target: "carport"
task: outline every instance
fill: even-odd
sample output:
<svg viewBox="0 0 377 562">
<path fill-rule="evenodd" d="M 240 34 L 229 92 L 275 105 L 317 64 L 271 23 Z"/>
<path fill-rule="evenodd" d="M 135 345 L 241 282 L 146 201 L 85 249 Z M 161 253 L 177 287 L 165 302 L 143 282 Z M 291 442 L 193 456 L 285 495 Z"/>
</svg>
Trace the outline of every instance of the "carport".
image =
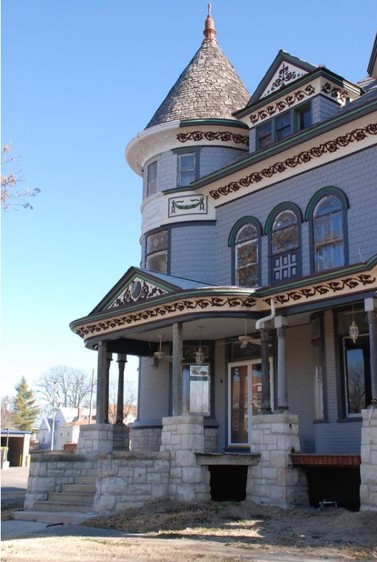
<svg viewBox="0 0 377 562">
<path fill-rule="evenodd" d="M 1 468 L 4 469 L 10 467 L 26 467 L 29 463 L 30 443 L 32 432 L 30 431 L 25 431 L 9 429 L 1 430 Z"/>
</svg>

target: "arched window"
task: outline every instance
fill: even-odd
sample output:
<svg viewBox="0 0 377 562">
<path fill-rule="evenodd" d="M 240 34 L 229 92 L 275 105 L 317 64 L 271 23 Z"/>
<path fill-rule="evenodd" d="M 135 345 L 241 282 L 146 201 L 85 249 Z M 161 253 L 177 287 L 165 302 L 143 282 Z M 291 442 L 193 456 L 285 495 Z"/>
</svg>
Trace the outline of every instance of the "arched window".
<svg viewBox="0 0 377 562">
<path fill-rule="evenodd" d="M 260 244 L 261 228 L 259 222 L 255 219 L 251 217 L 245 217 L 237 222 L 234 226 L 229 237 L 228 245 L 233 247 L 233 282 L 240 287 L 255 287 L 259 285 L 260 281 L 260 260 L 259 256 L 260 252 Z"/>
<path fill-rule="evenodd" d="M 271 284 L 295 277 L 301 274 L 301 254 L 300 250 L 301 238 L 301 231 L 300 224 L 302 219 L 300 210 L 293 204 L 284 204 L 278 206 L 270 215 L 266 223 L 270 238 L 270 276 Z"/>
<path fill-rule="evenodd" d="M 317 193 L 309 204 L 307 212 L 310 221 L 312 256 L 312 267 L 313 271 L 317 272 L 343 266 L 347 260 L 346 214 L 346 210 L 348 206 L 347 199 L 341 191 L 335 188 L 327 188 Z"/>
</svg>

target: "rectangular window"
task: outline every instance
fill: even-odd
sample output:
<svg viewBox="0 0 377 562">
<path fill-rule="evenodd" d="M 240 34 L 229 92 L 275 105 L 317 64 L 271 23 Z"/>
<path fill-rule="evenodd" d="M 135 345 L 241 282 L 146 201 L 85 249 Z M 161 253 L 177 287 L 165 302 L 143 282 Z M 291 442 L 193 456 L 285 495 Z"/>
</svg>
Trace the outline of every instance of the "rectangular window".
<svg viewBox="0 0 377 562">
<path fill-rule="evenodd" d="M 369 347 L 368 336 L 359 336 L 354 344 L 350 338 L 344 338 L 344 365 L 346 392 L 346 404 L 347 414 L 351 416 L 356 414 L 361 415 L 361 410 L 367 408 L 371 398 L 371 393 L 369 367 Z"/>
<path fill-rule="evenodd" d="M 305 129 L 311 126 L 312 123 L 311 108 L 310 102 L 302 105 L 295 109 L 295 130 L 300 131 Z"/>
<path fill-rule="evenodd" d="M 236 284 L 242 287 L 253 287 L 258 285 L 258 240 L 252 240 L 236 246 Z"/>
<path fill-rule="evenodd" d="M 147 169 L 147 197 L 157 192 L 157 161 L 155 161 L 150 164 Z"/>
<path fill-rule="evenodd" d="M 146 268 L 150 270 L 163 273 L 167 273 L 167 260 L 168 238 L 168 231 L 161 231 L 151 235 L 147 237 L 147 245 L 146 252 L 147 250 Z"/>
<path fill-rule="evenodd" d="M 338 332 L 340 341 L 341 361 L 344 385 L 344 399 L 345 415 L 348 417 L 361 416 L 361 410 L 367 408 L 371 403 L 372 398 L 371 381 L 370 345 L 367 316 L 364 310 L 356 310 L 348 309 L 338 313 Z M 349 328 L 354 320 L 359 330 L 359 334 L 354 342 L 349 335 Z"/>
<path fill-rule="evenodd" d="M 256 141 L 258 149 L 265 148 L 269 146 L 273 143 L 272 126 L 272 122 L 270 121 L 260 126 L 256 130 Z"/>
<path fill-rule="evenodd" d="M 190 365 L 189 382 L 189 407 L 190 413 L 198 413 L 205 416 L 210 416 L 210 380 L 209 365 Z"/>
<path fill-rule="evenodd" d="M 275 119 L 275 142 L 279 141 L 289 136 L 292 132 L 291 122 L 291 118 L 290 113 L 285 113 Z"/>
<path fill-rule="evenodd" d="M 341 212 L 322 216 L 315 219 L 314 228 L 315 263 L 316 272 L 344 265 L 343 221 L 343 216 Z"/>
<path fill-rule="evenodd" d="M 196 153 L 189 153 L 187 154 L 178 154 L 178 177 L 177 179 L 178 187 L 183 187 L 187 186 L 191 183 L 196 179 Z"/>
<path fill-rule="evenodd" d="M 288 137 L 294 133 L 305 129 L 311 126 L 312 122 L 311 107 L 311 103 L 305 103 L 272 119 L 256 128 L 256 148 L 259 149 L 265 148 Z"/>
</svg>

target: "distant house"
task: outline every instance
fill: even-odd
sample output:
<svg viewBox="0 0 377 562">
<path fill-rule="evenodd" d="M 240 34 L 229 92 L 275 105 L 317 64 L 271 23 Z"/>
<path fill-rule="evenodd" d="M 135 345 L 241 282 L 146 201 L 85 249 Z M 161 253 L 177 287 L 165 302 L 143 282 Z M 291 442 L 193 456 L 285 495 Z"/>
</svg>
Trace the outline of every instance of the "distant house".
<svg viewBox="0 0 377 562">
<path fill-rule="evenodd" d="M 89 409 L 85 408 L 61 407 L 56 412 L 55 418 L 50 417 L 46 417 L 43 419 L 39 428 L 37 437 L 38 441 L 38 450 L 57 450 L 62 449 L 61 444 L 67 442 L 71 442 L 65 438 L 66 431 L 63 428 L 74 420 L 89 415 Z M 52 435 L 53 437 L 53 445 L 51 448 Z"/>
</svg>

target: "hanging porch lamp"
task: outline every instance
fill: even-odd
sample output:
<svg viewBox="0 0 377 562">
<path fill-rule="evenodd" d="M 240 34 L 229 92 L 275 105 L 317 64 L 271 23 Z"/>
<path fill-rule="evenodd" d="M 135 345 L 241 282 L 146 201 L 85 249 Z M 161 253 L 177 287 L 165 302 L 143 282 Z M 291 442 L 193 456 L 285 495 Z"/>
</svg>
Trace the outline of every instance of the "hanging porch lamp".
<svg viewBox="0 0 377 562">
<path fill-rule="evenodd" d="M 355 324 L 354 313 L 354 308 L 352 304 L 352 322 L 349 328 L 349 335 L 355 345 L 359 335 L 359 329 L 356 323 Z"/>
</svg>

